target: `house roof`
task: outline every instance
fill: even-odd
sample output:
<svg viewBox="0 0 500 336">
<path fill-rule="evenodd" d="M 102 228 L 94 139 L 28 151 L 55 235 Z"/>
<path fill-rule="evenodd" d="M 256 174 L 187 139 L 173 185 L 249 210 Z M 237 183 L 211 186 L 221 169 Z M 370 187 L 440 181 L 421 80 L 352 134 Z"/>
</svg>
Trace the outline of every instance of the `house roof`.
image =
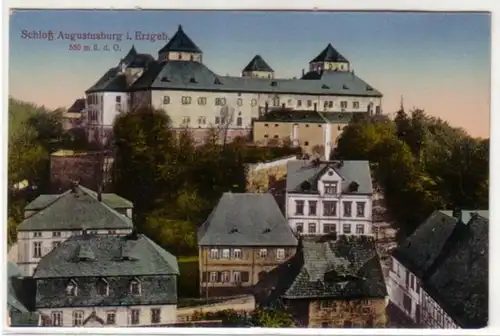
<svg viewBox="0 0 500 336">
<path fill-rule="evenodd" d="M 34 279 L 53 278 L 104 277 L 113 276 L 175 275 L 180 274 L 176 257 L 163 249 L 144 235 L 137 235 L 137 239 L 133 239 L 133 235 L 123 237 L 119 236 L 95 235 L 81 235 L 71 237 L 49 253 L 39 262 L 34 275 Z M 92 258 L 80 259 L 82 249 L 86 251 L 85 256 L 92 252 Z"/>
<path fill-rule="evenodd" d="M 147 68 L 151 63 L 155 62 L 155 60 L 153 56 L 149 54 L 145 54 L 139 53 L 141 54 L 136 54 L 135 58 L 130 62 L 127 65 L 127 67 L 132 68 Z"/>
<path fill-rule="evenodd" d="M 13 308 L 12 310 L 22 313 L 28 312 L 28 310 L 22 302 L 22 298 L 18 294 L 18 290 L 16 290 L 16 286 L 17 287 L 14 283 L 17 279 L 21 277 L 21 271 L 18 266 L 8 261 L 7 270 L 8 284 L 7 282 L 8 290 L 8 294 L 7 303 L 8 307 Z"/>
<path fill-rule="evenodd" d="M 393 252 L 393 256 L 414 273 L 422 280 L 422 287 L 446 312 L 458 324 L 463 328 L 477 328 L 486 327 L 488 320 L 488 237 L 489 215 L 488 211 L 473 211 L 467 210 L 462 212 L 462 223 L 453 217 L 450 211 L 436 211 L 399 247 Z"/>
<path fill-rule="evenodd" d="M 75 190 L 70 190 L 56 197 L 49 197 L 55 195 L 45 195 L 40 199 L 36 199 L 26 207 L 26 210 L 41 210 L 36 213 L 22 222 L 16 230 L 20 231 L 59 230 L 105 229 L 133 228 L 132 220 L 126 216 L 118 212 L 112 208 L 129 207 L 130 202 L 112 194 L 103 194 L 103 200 L 101 203 L 97 198 L 96 193 L 82 186 L 77 186 Z"/>
<path fill-rule="evenodd" d="M 127 92 L 128 88 L 128 84 L 127 83 L 125 74 L 121 74 L 118 67 L 114 67 L 109 69 L 94 85 L 85 92 L 86 94 L 96 92 Z"/>
<path fill-rule="evenodd" d="M 256 120 L 256 122 L 275 122 L 298 123 L 332 123 L 339 124 L 343 123 L 347 124 L 353 118 L 353 113 L 345 112 L 321 112 L 305 110 L 279 109 L 273 109 Z"/>
<path fill-rule="evenodd" d="M 320 298 L 343 299 L 376 298 L 384 298 L 388 296 L 382 270 L 373 237 L 340 236 L 338 239 L 325 237 L 317 238 L 304 238 L 301 249 L 291 262 L 288 271 L 280 281 L 278 288 L 281 298 L 288 299 L 316 299 Z"/>
<path fill-rule="evenodd" d="M 186 61 L 167 61 L 165 62 L 151 64 L 137 80 L 130 87 L 130 91 L 149 90 L 181 90 L 204 91 L 239 92 L 282 94 L 286 93 L 295 94 L 338 95 L 381 97 L 383 95 L 351 72 L 338 72 L 324 73 L 318 80 L 288 79 L 276 79 L 248 77 L 219 76 L 202 63 Z"/>
<path fill-rule="evenodd" d="M 86 103 L 85 99 L 83 98 L 79 98 L 81 99 L 76 99 L 74 103 L 72 105 L 67 111 L 67 112 L 80 113 L 85 109 Z"/>
<path fill-rule="evenodd" d="M 198 47 L 187 35 L 180 24 L 176 33 L 164 47 L 160 49 L 159 53 L 174 51 L 178 52 L 182 52 L 203 53 Z"/>
<path fill-rule="evenodd" d="M 256 55 L 248 64 L 243 70 L 243 72 L 261 71 L 264 72 L 274 72 L 274 71 L 265 61 L 260 55 Z"/>
<path fill-rule="evenodd" d="M 370 169 L 368 161 L 355 161 L 321 162 L 317 164 L 307 160 L 296 160 L 287 162 L 287 167 L 286 190 L 291 193 L 317 193 L 317 180 L 330 168 L 334 169 L 343 179 L 341 185 L 342 193 L 357 194 L 373 194 L 372 182 Z M 358 186 L 357 191 L 349 191 L 350 186 L 354 181 Z M 308 189 L 303 188 L 306 181 L 308 184 Z"/>
<path fill-rule="evenodd" d="M 348 62 L 346 58 L 342 55 L 329 43 L 325 49 L 317 56 L 309 63 L 318 62 Z"/>
<path fill-rule="evenodd" d="M 224 193 L 216 206 L 205 222 L 198 230 L 198 245 L 204 246 L 297 246 L 297 240 L 288 225 L 275 200 L 271 194 L 263 193 L 256 194 L 250 193 L 228 193 Z"/>
</svg>

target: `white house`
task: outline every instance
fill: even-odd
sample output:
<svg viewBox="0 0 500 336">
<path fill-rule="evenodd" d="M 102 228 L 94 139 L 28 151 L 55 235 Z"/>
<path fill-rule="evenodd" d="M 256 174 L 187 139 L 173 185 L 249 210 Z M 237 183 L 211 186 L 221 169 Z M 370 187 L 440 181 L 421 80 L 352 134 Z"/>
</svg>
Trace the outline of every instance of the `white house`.
<svg viewBox="0 0 500 336">
<path fill-rule="evenodd" d="M 86 234 L 71 237 L 42 259 L 33 276 L 36 286 L 36 310 L 45 317 L 44 326 L 61 327 L 133 327 L 162 325 L 176 322 L 178 265 L 175 257 L 157 245 L 148 238 L 133 231 L 130 235 L 122 236 L 98 235 Z"/>
<path fill-rule="evenodd" d="M 288 161 L 287 169 L 286 190 L 286 215 L 290 226 L 295 233 L 311 235 L 320 235 L 333 233 L 345 235 L 372 235 L 372 199 L 373 191 L 369 163 L 365 161 L 348 161 L 322 162 L 318 160 L 309 161 L 305 160 Z"/>
<path fill-rule="evenodd" d="M 229 136 L 248 135 L 252 125 L 252 120 L 259 117 L 268 109 L 283 107 L 302 110 L 315 110 L 327 112 L 345 112 L 378 113 L 382 111 L 382 94 L 354 74 L 350 62 L 329 44 L 322 52 L 309 63 L 309 71 L 299 79 L 276 78 L 274 70 L 268 65 L 260 55 L 256 55 L 242 71 L 241 77 L 231 76 L 220 76 L 208 68 L 203 62 L 203 52 L 187 35 L 181 26 L 168 43 L 159 51 L 157 61 L 150 55 L 137 53 L 133 47 L 117 66 L 110 69 L 87 91 L 88 130 L 89 138 L 110 130 L 114 118 L 123 111 L 145 105 L 165 110 L 171 118 L 174 128 L 190 128 L 194 133 L 204 134 L 209 127 L 227 127 Z"/>
<path fill-rule="evenodd" d="M 132 219 L 132 212 L 133 206 L 131 202 L 122 198 L 115 194 L 99 194 L 80 185 L 74 185 L 71 189 L 60 195 L 41 195 L 25 207 L 25 219 L 17 228 L 17 248 L 18 256 L 17 263 L 24 276 L 31 276 L 40 260 L 61 243 L 72 236 L 81 235 L 84 229 L 96 234 L 113 235 L 125 235 L 131 233 L 133 226 Z"/>
<path fill-rule="evenodd" d="M 392 260 L 392 267 L 389 273 L 388 286 L 390 300 L 418 326 L 430 328 L 478 328 L 486 326 L 488 317 L 488 262 L 487 258 L 488 238 L 488 211 L 460 211 L 436 211 L 402 244 L 393 251 Z"/>
</svg>

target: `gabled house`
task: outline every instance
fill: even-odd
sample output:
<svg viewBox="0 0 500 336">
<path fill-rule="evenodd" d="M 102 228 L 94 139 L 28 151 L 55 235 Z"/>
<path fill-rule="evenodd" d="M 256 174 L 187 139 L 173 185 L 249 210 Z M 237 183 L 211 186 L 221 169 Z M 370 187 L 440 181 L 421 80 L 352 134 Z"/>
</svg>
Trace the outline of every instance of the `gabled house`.
<svg viewBox="0 0 500 336">
<path fill-rule="evenodd" d="M 33 327 L 38 326 L 41 322 L 40 314 L 34 312 L 33 299 L 34 292 L 33 289 L 32 282 L 22 277 L 21 270 L 14 264 L 8 261 L 7 268 L 7 302 L 8 326 L 17 327 Z"/>
<path fill-rule="evenodd" d="M 200 291 L 203 296 L 225 296 L 235 294 L 251 293 L 254 285 L 269 272 L 292 257 L 296 253 L 297 241 L 272 195 L 265 193 L 254 194 L 248 193 L 237 194 L 228 192 L 223 194 L 217 205 L 198 231 Z"/>
<path fill-rule="evenodd" d="M 61 327 L 79 326 L 84 327 L 107 326 L 114 327 L 159 325 L 176 321 L 177 291 L 177 280 L 179 273 L 177 259 L 145 236 L 134 232 L 126 236 L 93 235 L 87 234 L 72 237 L 65 241 L 56 249 L 47 254 L 40 262 L 33 277 L 36 283 L 36 310 L 49 317 L 46 326 Z"/>
<path fill-rule="evenodd" d="M 423 223 L 416 230 L 410 237 L 393 251 L 392 262 L 388 285 L 391 301 L 417 325 L 430 328 L 478 328 L 486 326 L 488 317 L 488 211 L 455 211 L 436 211 Z"/>
<path fill-rule="evenodd" d="M 320 235 L 334 233 L 338 235 L 372 235 L 372 202 L 373 190 L 369 161 L 342 161 L 298 160 L 288 162 L 286 185 L 286 212 L 289 226 L 295 232 L 302 235 Z"/>
<path fill-rule="evenodd" d="M 298 253 L 287 265 L 281 267 L 281 272 L 276 273 L 274 278 L 267 283 L 270 288 L 269 298 L 265 304 L 277 307 L 282 307 L 291 313 L 300 327 L 319 327 L 323 328 L 334 327 L 354 328 L 363 327 L 386 327 L 386 308 L 388 297 L 383 274 L 373 237 L 365 236 L 350 236 L 342 235 L 338 237 L 332 236 L 318 237 L 302 237 Z"/>
<path fill-rule="evenodd" d="M 132 230 L 133 224 L 131 219 L 133 206 L 131 202 L 122 198 L 115 194 L 99 194 L 82 186 L 75 184 L 71 189 L 59 195 L 41 195 L 25 207 L 25 220 L 17 227 L 18 249 L 18 264 L 24 276 L 31 276 L 40 260 L 62 242 L 74 235 L 81 235 L 83 230 L 98 234 L 123 235 L 129 234 Z"/>
<path fill-rule="evenodd" d="M 78 128 L 83 126 L 85 112 L 86 102 L 84 97 L 80 99 L 76 99 L 70 108 L 62 114 L 62 121 L 63 128 L 66 132 L 71 129 Z"/>
</svg>

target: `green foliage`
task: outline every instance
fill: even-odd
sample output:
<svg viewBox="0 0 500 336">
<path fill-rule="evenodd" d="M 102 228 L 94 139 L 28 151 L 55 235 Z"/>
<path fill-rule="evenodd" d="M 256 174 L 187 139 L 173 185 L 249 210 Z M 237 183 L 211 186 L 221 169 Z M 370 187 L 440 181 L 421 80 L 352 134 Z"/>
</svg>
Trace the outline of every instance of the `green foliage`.
<svg viewBox="0 0 500 336">
<path fill-rule="evenodd" d="M 443 121 L 426 115 L 423 110 L 416 109 L 407 114 L 402 108 L 396 115 L 394 121 L 373 118 L 354 120 L 344 131 L 338 140 L 338 145 L 334 153 L 334 158 L 350 160 L 369 160 L 372 166 L 372 174 L 378 184 L 383 188 L 387 205 L 400 229 L 400 233 L 403 237 L 411 233 L 433 210 L 460 207 L 464 209 L 488 209 L 489 163 L 489 141 L 474 139 L 469 136 L 461 129 L 453 128 Z"/>
<path fill-rule="evenodd" d="M 192 317 L 192 320 L 196 321 L 207 320 L 221 320 L 223 325 L 227 327 L 255 327 L 278 328 L 294 327 L 295 324 L 291 315 L 284 311 L 279 310 L 258 308 L 249 314 L 229 309 L 216 312 L 211 312 L 203 313 L 199 311 L 195 312 Z"/>
<path fill-rule="evenodd" d="M 262 148 L 249 145 L 244 139 L 238 138 L 230 143 L 226 143 L 219 129 L 210 129 L 203 145 L 197 146 L 189 130 L 175 131 L 171 129 L 169 116 L 163 111 L 145 107 L 123 114 L 116 119 L 114 126 L 116 153 L 114 168 L 115 192 L 135 203 L 135 222 L 139 230 L 149 234 L 159 244 L 175 254 L 190 255 L 196 254 L 196 229 L 207 217 L 223 193 L 228 191 L 244 193 L 246 185 L 246 164 L 268 160 L 298 152 L 295 148 L 289 146 Z"/>
</svg>

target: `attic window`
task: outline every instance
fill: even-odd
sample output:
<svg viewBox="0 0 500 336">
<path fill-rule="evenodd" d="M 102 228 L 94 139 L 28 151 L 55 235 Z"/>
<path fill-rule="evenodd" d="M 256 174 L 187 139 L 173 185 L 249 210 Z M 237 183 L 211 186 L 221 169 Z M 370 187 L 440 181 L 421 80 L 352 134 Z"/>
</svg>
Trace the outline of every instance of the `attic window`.
<svg viewBox="0 0 500 336">
<path fill-rule="evenodd" d="M 343 90 L 347 90 L 350 88 L 345 84 L 343 84 L 342 88 Z"/>
<path fill-rule="evenodd" d="M 140 295 L 141 293 L 141 285 L 140 281 L 136 278 L 134 278 L 130 283 L 130 294 L 135 295 Z"/>
<path fill-rule="evenodd" d="M 109 294 L 109 285 L 107 281 L 104 279 L 102 278 L 98 280 L 96 286 L 97 294 L 101 296 L 108 296 Z"/>
<path fill-rule="evenodd" d="M 231 233 L 235 233 L 239 232 L 237 228 L 233 227 L 235 228 L 233 228 L 228 232 Z"/>
<path fill-rule="evenodd" d="M 354 181 L 349 184 L 349 191 L 352 192 L 357 192 L 359 189 L 359 184 L 356 182 Z"/>
<path fill-rule="evenodd" d="M 373 88 L 369 85 L 367 85 L 366 88 L 367 91 L 373 91 Z"/>
<path fill-rule="evenodd" d="M 215 78 L 214 80 L 214 84 L 220 84 L 218 85 L 222 84 L 218 78 Z"/>
<path fill-rule="evenodd" d="M 170 79 L 169 81 L 168 77 L 164 76 L 159 79 L 163 82 L 170 82 Z"/>
<path fill-rule="evenodd" d="M 330 89 L 330 87 L 328 85 L 324 84 L 323 84 L 321 88 L 324 89 Z"/>
<path fill-rule="evenodd" d="M 191 77 L 189 81 L 191 82 L 189 83 L 197 83 L 196 79 L 193 77 Z"/>
<path fill-rule="evenodd" d="M 279 84 L 275 81 L 272 81 L 271 84 L 271 86 L 275 86 L 274 87 L 278 85 Z"/>
<path fill-rule="evenodd" d="M 67 285 L 66 290 L 66 295 L 72 297 L 77 296 L 78 292 L 78 287 L 76 281 L 73 279 L 71 279 Z"/>
<path fill-rule="evenodd" d="M 81 245 L 78 247 L 77 254 L 77 260 L 85 262 L 86 261 L 91 261 L 95 260 L 95 256 L 92 250 L 89 246 L 85 245 Z"/>
<path fill-rule="evenodd" d="M 271 229 L 269 228 L 265 228 L 267 229 L 264 229 L 263 233 L 270 233 L 271 231 Z"/>
<path fill-rule="evenodd" d="M 308 181 L 304 181 L 301 185 L 301 189 L 304 191 L 309 191 L 311 188 L 311 183 Z"/>
</svg>

